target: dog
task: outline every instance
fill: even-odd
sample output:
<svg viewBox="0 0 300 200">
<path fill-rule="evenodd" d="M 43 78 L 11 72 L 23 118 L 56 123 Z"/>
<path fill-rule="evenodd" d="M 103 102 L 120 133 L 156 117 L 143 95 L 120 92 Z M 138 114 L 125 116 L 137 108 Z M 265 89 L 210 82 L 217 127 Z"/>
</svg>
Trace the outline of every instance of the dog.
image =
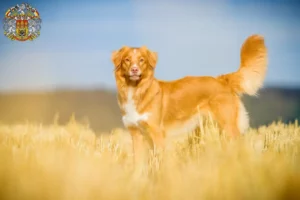
<svg viewBox="0 0 300 200">
<path fill-rule="evenodd" d="M 249 126 L 249 121 L 247 112 L 240 98 L 242 94 L 256 95 L 258 91 L 263 85 L 267 69 L 267 50 L 263 36 L 255 34 L 249 36 L 242 45 L 240 52 L 240 67 L 236 72 L 220 75 L 216 77 L 206 76 L 189 76 L 173 81 L 165 81 L 159 80 L 154 77 L 154 73 L 158 58 L 158 54 L 150 50 L 145 46 L 139 47 L 140 48 L 124 46 L 118 50 L 113 51 L 111 58 L 114 65 L 114 72 L 116 83 L 118 104 L 121 111 L 123 124 L 129 131 L 132 138 L 134 155 L 139 154 L 143 145 L 143 137 L 146 136 L 156 148 L 164 148 L 166 137 L 176 133 L 194 129 L 198 127 L 197 116 L 199 113 L 204 116 L 210 115 L 217 122 L 219 126 L 230 138 L 234 138 L 246 131 Z"/>
</svg>

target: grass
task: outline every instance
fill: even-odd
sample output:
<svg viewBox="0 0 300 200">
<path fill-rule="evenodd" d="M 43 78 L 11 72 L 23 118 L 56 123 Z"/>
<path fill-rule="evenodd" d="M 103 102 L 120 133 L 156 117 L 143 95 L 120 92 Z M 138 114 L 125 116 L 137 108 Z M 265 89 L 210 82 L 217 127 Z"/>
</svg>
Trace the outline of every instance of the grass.
<svg viewBox="0 0 300 200">
<path fill-rule="evenodd" d="M 255 200 L 280 199 L 300 199 L 300 128 L 297 122 L 291 124 L 275 123 L 255 129 L 250 129 L 247 134 L 234 141 L 227 141 L 218 135 L 215 127 L 208 124 L 203 127 L 201 137 L 191 136 L 179 140 L 171 141 L 168 150 L 160 157 L 154 155 L 150 157 L 147 172 L 137 179 L 134 175 L 130 138 L 127 132 L 121 129 L 116 129 L 109 134 L 96 136 L 93 131 L 86 126 L 72 120 L 67 124 L 63 126 L 56 124 L 49 126 L 28 123 L 11 125 L 0 124 L 0 199 L 45 200 L 49 199 L 53 200 L 126 199 L 181 199 L 223 199 Z"/>
</svg>

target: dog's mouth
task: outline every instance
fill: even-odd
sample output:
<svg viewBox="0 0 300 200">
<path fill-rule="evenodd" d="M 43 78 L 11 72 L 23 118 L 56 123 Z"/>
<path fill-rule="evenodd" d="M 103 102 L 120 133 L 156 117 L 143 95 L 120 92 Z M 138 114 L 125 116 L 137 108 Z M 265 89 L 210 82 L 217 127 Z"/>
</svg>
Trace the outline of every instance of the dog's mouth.
<svg viewBox="0 0 300 200">
<path fill-rule="evenodd" d="M 140 80 L 141 76 L 142 75 L 130 75 L 129 78 L 130 80 L 135 81 Z"/>
</svg>

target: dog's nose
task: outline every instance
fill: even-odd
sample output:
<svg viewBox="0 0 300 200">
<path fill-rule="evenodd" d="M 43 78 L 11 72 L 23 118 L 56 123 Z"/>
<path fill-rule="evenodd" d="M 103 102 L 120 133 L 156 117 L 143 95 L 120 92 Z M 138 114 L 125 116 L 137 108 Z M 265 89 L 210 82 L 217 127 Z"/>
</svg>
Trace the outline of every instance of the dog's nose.
<svg viewBox="0 0 300 200">
<path fill-rule="evenodd" d="M 132 73 L 136 73 L 140 70 L 136 67 L 132 67 L 131 70 Z"/>
</svg>

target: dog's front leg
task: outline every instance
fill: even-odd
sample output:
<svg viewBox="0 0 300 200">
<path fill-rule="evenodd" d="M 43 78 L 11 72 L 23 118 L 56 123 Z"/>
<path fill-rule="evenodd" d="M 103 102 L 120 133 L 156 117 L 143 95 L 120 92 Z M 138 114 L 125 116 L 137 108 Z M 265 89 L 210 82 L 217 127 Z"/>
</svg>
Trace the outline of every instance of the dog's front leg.
<svg viewBox="0 0 300 200">
<path fill-rule="evenodd" d="M 141 126 L 145 133 L 144 134 L 148 136 L 151 139 L 152 143 L 152 148 L 157 151 L 161 151 L 164 150 L 165 146 L 165 134 L 163 130 L 157 125 L 153 124 L 155 123 L 151 123 L 143 121 L 141 123 L 140 121 L 140 126 Z"/>
<path fill-rule="evenodd" d="M 144 138 L 140 130 L 136 127 L 128 127 L 128 129 L 131 135 L 132 139 L 133 152 L 134 156 L 134 161 L 135 167 L 142 167 L 144 162 L 145 162 L 145 150 Z"/>
</svg>

